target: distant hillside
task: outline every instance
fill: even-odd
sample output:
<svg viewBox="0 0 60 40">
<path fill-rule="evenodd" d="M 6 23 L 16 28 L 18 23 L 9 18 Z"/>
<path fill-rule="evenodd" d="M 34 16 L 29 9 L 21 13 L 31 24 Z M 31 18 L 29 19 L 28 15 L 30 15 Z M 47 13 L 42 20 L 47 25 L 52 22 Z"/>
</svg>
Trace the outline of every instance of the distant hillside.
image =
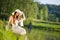
<svg viewBox="0 0 60 40">
<path fill-rule="evenodd" d="M 47 19 L 49 21 L 56 22 L 60 22 L 60 5 L 56 5 L 46 4 L 39 4 L 40 16 L 41 14 L 40 18 L 41 16 L 40 20 L 42 17 L 42 20 Z"/>
<path fill-rule="evenodd" d="M 60 5 L 47 5 L 49 13 L 55 14 L 57 15 L 55 16 L 60 18 Z"/>
</svg>

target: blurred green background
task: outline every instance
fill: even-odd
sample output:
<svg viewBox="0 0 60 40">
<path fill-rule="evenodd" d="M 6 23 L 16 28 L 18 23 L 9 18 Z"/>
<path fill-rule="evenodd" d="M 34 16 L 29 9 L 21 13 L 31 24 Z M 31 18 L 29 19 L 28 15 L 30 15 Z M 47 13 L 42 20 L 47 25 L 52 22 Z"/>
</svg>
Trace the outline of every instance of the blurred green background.
<svg viewBox="0 0 60 40">
<path fill-rule="evenodd" d="M 27 19 L 24 23 L 25 27 L 23 27 L 27 30 L 27 34 L 28 40 L 60 40 L 60 5 L 53 5 L 47 4 L 43 5 L 45 4 L 41 4 L 38 2 L 34 2 L 34 0 L 0 0 L 0 40 L 19 40 L 23 40 L 23 36 L 20 35 L 20 36 L 17 35 L 12 32 L 11 30 L 7 31 L 5 30 L 6 22 L 8 21 L 9 17 L 12 13 L 14 11 L 17 9 L 19 9 L 25 13 Z M 31 32 L 29 32 L 28 27 L 30 22 L 32 22 L 32 28 Z M 17 38 L 18 36 L 18 39 Z"/>
</svg>

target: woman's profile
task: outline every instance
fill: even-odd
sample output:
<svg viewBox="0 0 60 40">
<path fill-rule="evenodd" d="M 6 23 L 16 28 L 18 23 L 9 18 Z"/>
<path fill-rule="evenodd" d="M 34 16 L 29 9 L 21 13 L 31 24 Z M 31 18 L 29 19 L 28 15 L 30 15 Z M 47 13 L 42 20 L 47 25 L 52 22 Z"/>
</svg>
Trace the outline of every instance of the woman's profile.
<svg viewBox="0 0 60 40">
<path fill-rule="evenodd" d="M 27 20 L 26 19 L 25 14 L 23 12 L 18 9 L 16 9 L 15 12 L 12 13 L 12 16 L 10 16 L 8 23 L 7 27 L 6 25 L 6 30 L 10 29 L 9 28 L 10 23 L 12 26 L 12 30 L 13 32 L 18 34 L 23 35 L 25 36 L 25 40 L 27 40 L 26 34 L 26 30 L 20 26 L 23 26 L 23 21 Z M 20 17 L 22 14 L 23 18 Z"/>
</svg>

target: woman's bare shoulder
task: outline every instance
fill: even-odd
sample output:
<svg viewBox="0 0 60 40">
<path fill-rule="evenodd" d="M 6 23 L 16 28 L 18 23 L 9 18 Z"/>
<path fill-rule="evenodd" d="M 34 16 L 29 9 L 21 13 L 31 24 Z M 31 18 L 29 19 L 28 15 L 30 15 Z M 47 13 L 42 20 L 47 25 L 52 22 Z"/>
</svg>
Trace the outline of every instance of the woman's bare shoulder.
<svg viewBox="0 0 60 40">
<path fill-rule="evenodd" d="M 13 18 L 13 16 L 10 16 L 10 18 Z"/>
<path fill-rule="evenodd" d="M 13 18 L 13 16 L 10 16 L 10 18 Z"/>
</svg>

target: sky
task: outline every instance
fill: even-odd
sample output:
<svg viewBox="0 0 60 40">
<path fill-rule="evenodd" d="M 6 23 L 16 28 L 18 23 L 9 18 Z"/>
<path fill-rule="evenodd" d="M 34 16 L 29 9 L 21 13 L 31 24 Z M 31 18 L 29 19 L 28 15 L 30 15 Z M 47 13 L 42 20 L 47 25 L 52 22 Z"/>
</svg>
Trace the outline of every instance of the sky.
<svg viewBox="0 0 60 40">
<path fill-rule="evenodd" d="M 51 4 L 60 5 L 60 0 L 35 0 L 33 1 L 40 2 L 42 4 Z"/>
</svg>

